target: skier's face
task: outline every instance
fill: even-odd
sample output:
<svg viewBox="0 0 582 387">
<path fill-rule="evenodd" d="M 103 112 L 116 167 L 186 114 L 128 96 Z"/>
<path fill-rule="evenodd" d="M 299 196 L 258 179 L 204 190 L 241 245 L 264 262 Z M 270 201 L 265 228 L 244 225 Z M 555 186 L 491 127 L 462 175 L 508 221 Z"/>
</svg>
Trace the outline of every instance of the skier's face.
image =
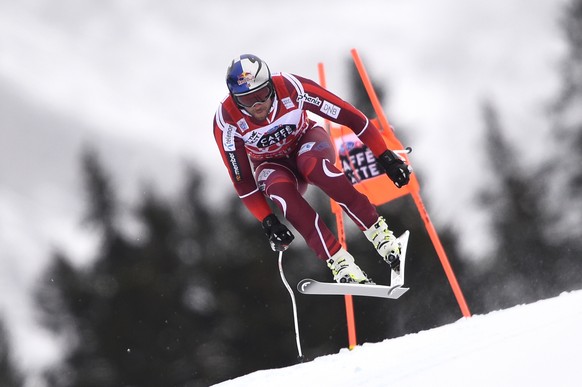
<svg viewBox="0 0 582 387">
<path fill-rule="evenodd" d="M 245 107 L 245 109 L 255 120 L 260 121 L 265 120 L 271 108 L 272 102 L 272 98 L 270 97 L 264 101 L 255 103 L 250 107 Z"/>
<path fill-rule="evenodd" d="M 236 95 L 233 96 L 238 105 L 243 108 L 253 116 L 257 120 L 263 121 L 270 110 L 274 93 L 273 85 L 269 82 L 262 86 L 256 90 L 248 94 Z"/>
</svg>

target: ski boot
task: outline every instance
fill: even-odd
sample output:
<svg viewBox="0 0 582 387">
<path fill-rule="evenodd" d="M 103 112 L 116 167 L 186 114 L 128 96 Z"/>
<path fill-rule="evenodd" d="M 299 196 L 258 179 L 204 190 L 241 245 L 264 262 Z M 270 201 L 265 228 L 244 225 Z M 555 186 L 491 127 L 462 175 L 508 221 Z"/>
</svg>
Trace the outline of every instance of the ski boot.
<svg viewBox="0 0 582 387">
<path fill-rule="evenodd" d="M 397 238 L 395 237 L 393 232 L 389 229 L 384 219 L 381 215 L 375 224 L 363 232 L 372 243 L 378 252 L 389 265 L 391 269 L 397 272 L 399 271 L 401 250 L 401 245 Z"/>
<path fill-rule="evenodd" d="M 334 276 L 334 280 L 338 283 L 349 283 L 374 284 L 361 269 L 355 264 L 353 256 L 344 249 L 342 247 L 339 251 L 326 261 Z"/>
</svg>

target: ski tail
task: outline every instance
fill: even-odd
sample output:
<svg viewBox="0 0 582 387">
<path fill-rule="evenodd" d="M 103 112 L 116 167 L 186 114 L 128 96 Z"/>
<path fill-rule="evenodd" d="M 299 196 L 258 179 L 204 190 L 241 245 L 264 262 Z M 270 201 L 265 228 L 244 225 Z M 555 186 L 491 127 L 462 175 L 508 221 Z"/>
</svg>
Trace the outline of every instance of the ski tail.
<svg viewBox="0 0 582 387">
<path fill-rule="evenodd" d="M 404 284 L 405 265 L 407 249 L 410 233 L 407 229 L 398 239 L 401 244 L 400 266 L 398 271 L 392 270 L 391 273 L 391 280 L 390 285 L 391 287 L 398 286 L 403 286 Z"/>
</svg>

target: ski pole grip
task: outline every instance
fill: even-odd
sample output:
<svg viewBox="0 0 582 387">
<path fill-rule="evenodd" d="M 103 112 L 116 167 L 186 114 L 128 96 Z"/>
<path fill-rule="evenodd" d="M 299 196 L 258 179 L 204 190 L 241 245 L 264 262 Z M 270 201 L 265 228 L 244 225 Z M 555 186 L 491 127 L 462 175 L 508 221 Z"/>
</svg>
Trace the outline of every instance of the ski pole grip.
<svg viewBox="0 0 582 387">
<path fill-rule="evenodd" d="M 393 150 L 392 152 L 396 153 L 397 154 L 408 154 L 412 153 L 412 148 L 410 147 L 406 147 L 405 149 L 399 150 Z"/>
</svg>

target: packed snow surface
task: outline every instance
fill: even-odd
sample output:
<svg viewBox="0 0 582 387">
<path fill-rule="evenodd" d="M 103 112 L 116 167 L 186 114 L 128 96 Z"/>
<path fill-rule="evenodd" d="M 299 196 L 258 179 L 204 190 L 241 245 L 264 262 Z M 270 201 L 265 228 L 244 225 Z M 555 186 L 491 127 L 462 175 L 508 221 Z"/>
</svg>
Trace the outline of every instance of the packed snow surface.
<svg viewBox="0 0 582 387">
<path fill-rule="evenodd" d="M 582 386 L 579 368 L 582 364 L 582 290 L 563 294 L 555 298 L 462 319 L 452 324 L 377 343 L 366 343 L 350 351 L 346 349 L 336 354 L 321 357 L 309 362 L 280 369 L 264 370 L 221 383 L 215 386 L 226 387 L 253 386 L 395 386 L 399 387 L 414 386 Z"/>
</svg>

